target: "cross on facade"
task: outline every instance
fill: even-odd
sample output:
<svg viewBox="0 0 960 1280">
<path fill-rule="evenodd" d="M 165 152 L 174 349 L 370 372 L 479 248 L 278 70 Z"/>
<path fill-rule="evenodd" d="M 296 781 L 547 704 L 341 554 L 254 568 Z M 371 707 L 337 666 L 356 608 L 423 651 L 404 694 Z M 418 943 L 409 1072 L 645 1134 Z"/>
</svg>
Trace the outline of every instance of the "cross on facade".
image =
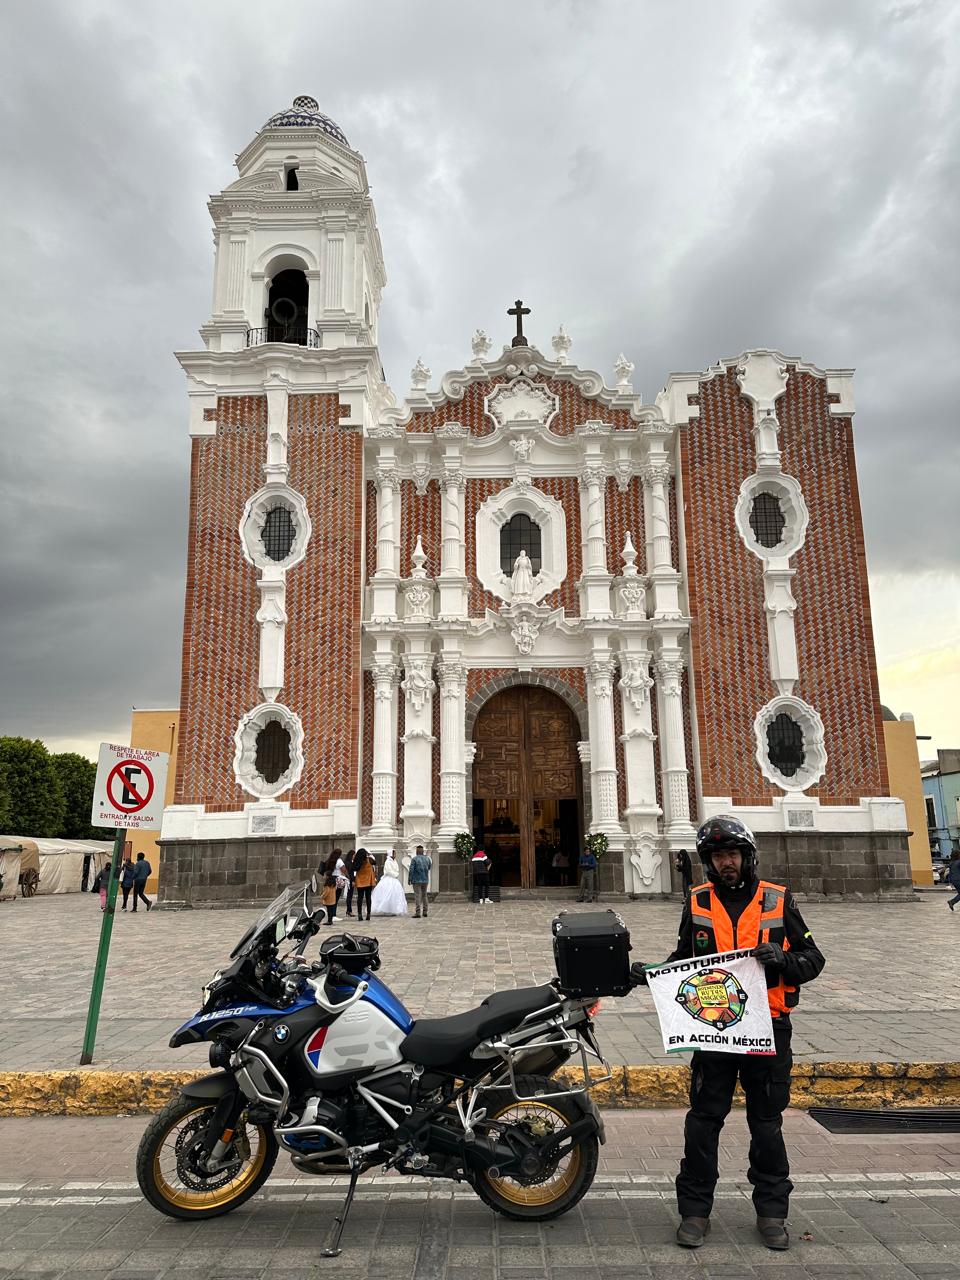
<svg viewBox="0 0 960 1280">
<path fill-rule="evenodd" d="M 527 346 L 527 341 L 522 330 L 522 317 L 530 314 L 530 309 L 523 306 L 522 301 L 518 299 L 515 303 L 514 307 L 508 309 L 507 314 L 516 317 L 517 327 L 517 333 L 512 342 L 512 347 Z"/>
</svg>

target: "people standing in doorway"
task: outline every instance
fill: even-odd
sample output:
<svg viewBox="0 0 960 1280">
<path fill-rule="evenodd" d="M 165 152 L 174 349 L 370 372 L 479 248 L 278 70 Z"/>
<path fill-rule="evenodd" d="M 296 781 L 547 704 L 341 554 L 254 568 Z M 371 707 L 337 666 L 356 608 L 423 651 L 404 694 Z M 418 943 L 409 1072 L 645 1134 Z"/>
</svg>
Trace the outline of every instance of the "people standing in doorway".
<svg viewBox="0 0 960 1280">
<path fill-rule="evenodd" d="M 471 859 L 471 866 L 473 877 L 473 884 L 475 891 L 478 905 L 487 905 L 489 900 L 490 870 L 490 861 L 483 849 L 478 848 L 474 853 Z"/>
<path fill-rule="evenodd" d="M 130 893 L 134 886 L 135 878 L 134 869 L 134 864 L 131 859 L 129 853 L 126 853 L 121 867 L 120 878 L 120 887 L 122 891 L 123 900 L 121 909 L 126 910 Z"/>
<path fill-rule="evenodd" d="M 596 902 L 598 898 L 597 878 L 598 874 L 598 860 L 592 849 L 588 845 L 580 855 L 579 862 L 580 879 L 579 884 L 578 901 L 582 902 L 587 900 Z"/>
<path fill-rule="evenodd" d="M 148 912 L 152 907 L 152 903 L 145 895 L 145 885 L 152 872 L 152 867 L 143 852 L 138 852 L 134 867 L 134 896 L 132 910 L 135 914 L 137 910 L 138 899 L 144 901 Z"/>
<path fill-rule="evenodd" d="M 955 896 L 948 901 L 948 905 L 951 911 L 955 910 L 955 906 L 960 900 L 960 851 L 954 851 L 951 855 L 951 859 L 947 870 L 947 874 L 946 878 L 955 891 Z"/>
<path fill-rule="evenodd" d="M 428 914 L 428 900 L 427 893 L 430 874 L 432 867 L 432 859 L 425 853 L 423 844 L 418 844 L 416 848 L 408 870 L 408 881 L 413 891 L 414 901 L 414 918 L 426 918 Z"/>
<path fill-rule="evenodd" d="M 372 892 L 376 881 L 376 874 L 375 867 L 368 852 L 365 848 L 357 848 L 353 862 L 353 884 L 356 891 L 357 907 L 357 917 L 361 922 L 364 918 L 364 905 L 366 905 L 366 919 L 370 921 Z"/>
</svg>

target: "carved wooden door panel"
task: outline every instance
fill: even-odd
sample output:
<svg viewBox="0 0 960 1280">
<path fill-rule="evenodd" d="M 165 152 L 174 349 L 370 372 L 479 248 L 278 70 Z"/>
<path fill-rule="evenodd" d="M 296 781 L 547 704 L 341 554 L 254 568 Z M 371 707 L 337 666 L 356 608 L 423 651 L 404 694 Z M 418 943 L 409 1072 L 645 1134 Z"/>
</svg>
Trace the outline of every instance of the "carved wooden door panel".
<svg viewBox="0 0 960 1280">
<path fill-rule="evenodd" d="M 477 747 L 474 782 L 474 794 L 478 797 L 494 799 L 522 798 L 524 794 L 522 774 L 523 706 L 518 695 L 525 691 L 519 688 L 504 692 L 484 708 L 478 717 L 475 735 Z"/>
</svg>

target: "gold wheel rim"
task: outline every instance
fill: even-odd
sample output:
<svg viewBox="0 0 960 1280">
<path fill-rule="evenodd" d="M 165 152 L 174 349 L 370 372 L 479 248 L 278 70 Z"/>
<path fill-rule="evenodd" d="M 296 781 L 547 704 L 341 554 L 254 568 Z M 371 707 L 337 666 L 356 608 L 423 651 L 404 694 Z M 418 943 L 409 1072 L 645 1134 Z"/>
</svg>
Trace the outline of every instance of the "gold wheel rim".
<svg viewBox="0 0 960 1280">
<path fill-rule="evenodd" d="M 556 1168 L 547 1180 L 531 1185 L 526 1185 L 510 1177 L 483 1175 L 491 1189 L 510 1203 L 530 1207 L 542 1206 L 555 1202 L 573 1185 L 579 1173 L 582 1156 L 581 1149 L 578 1145 L 557 1163 Z M 503 1122 L 518 1123 L 522 1121 L 547 1124 L 551 1131 L 567 1126 L 568 1120 L 560 1111 L 541 1100 L 513 1101 L 489 1119 Z"/>
<path fill-rule="evenodd" d="M 163 1134 L 156 1148 L 153 1163 L 154 1182 L 161 1195 L 172 1205 L 182 1209 L 207 1210 L 225 1206 L 245 1191 L 260 1173 L 266 1160 L 267 1146 L 261 1126 L 245 1126 L 242 1116 L 238 1122 L 235 1141 L 246 1145 L 248 1154 L 236 1175 L 223 1185 L 210 1191 L 197 1191 L 183 1185 L 177 1175 L 176 1141 L 188 1124 L 200 1114 L 211 1110 L 210 1106 L 200 1106 L 173 1121 Z M 256 1140 L 256 1148 L 251 1148 L 250 1137 Z"/>
</svg>

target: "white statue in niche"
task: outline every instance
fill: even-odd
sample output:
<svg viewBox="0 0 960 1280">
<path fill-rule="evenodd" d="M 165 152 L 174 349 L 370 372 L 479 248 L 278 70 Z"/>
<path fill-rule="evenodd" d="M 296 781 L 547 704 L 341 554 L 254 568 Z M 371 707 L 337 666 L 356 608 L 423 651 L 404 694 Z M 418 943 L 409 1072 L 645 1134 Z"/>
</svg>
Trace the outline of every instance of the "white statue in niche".
<svg viewBox="0 0 960 1280">
<path fill-rule="evenodd" d="M 532 600 L 533 584 L 532 562 L 525 550 L 521 550 L 515 561 L 511 584 L 513 602 Z"/>
</svg>

